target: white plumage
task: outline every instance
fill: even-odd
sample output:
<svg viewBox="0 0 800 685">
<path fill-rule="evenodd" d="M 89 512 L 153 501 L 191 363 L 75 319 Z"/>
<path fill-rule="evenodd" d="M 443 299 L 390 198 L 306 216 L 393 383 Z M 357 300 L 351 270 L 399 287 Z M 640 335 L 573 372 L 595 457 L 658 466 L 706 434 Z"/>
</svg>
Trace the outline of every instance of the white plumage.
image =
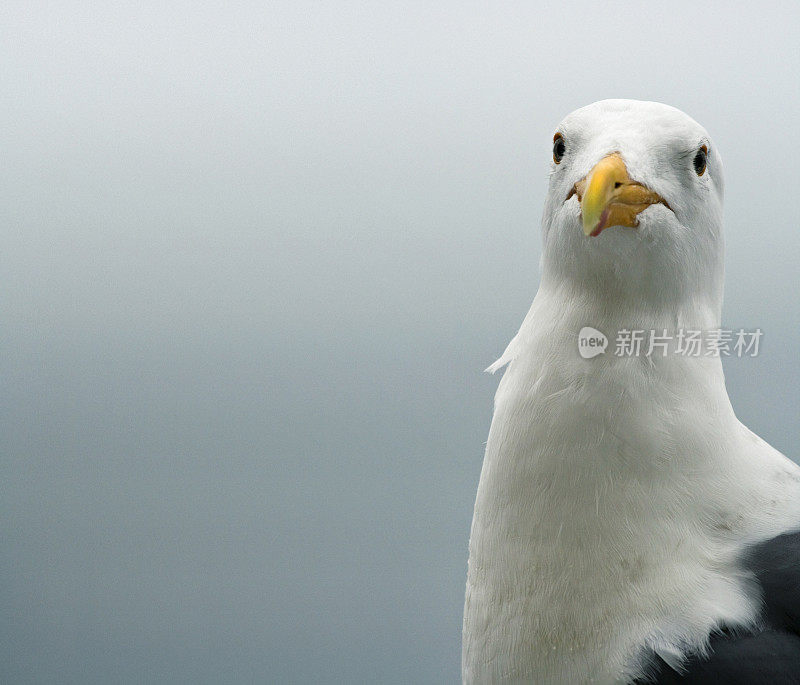
<svg viewBox="0 0 800 685">
<path fill-rule="evenodd" d="M 720 359 L 713 356 L 615 356 L 612 351 L 587 360 L 578 355 L 577 334 L 586 325 L 610 333 L 622 330 L 719 329 L 723 279 L 722 203 L 723 185 L 721 160 L 706 131 L 681 111 L 656 103 L 615 100 L 596 103 L 570 114 L 557 129 L 567 148 L 562 161 L 553 165 L 543 219 L 543 250 L 540 288 L 519 332 L 490 371 L 508 365 L 499 386 L 474 512 L 464 615 L 462 669 L 464 683 L 620 683 L 642 676 L 653 653 L 677 669 L 687 656 L 705 652 L 711 632 L 719 626 L 751 627 L 757 623 L 760 599 L 751 575 L 738 563 L 744 548 L 800 526 L 800 468 L 738 422 L 727 396 Z M 619 153 L 631 178 L 664 198 L 638 214 L 638 227 L 612 226 L 593 238 L 584 235 L 577 184 L 612 153 Z M 691 163 L 702 145 L 708 149 L 708 168 L 699 176 Z"/>
</svg>

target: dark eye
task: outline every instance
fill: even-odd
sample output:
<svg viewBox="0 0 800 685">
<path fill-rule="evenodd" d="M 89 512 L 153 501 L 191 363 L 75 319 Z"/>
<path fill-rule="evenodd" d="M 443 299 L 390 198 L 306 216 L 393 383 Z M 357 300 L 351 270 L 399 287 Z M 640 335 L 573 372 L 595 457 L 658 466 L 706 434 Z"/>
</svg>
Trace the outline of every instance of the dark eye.
<svg viewBox="0 0 800 685">
<path fill-rule="evenodd" d="M 706 169 L 707 165 L 707 160 L 708 150 L 706 145 L 703 145 L 697 152 L 693 160 L 693 167 L 698 176 L 702 176 Z"/>
<path fill-rule="evenodd" d="M 559 164 L 563 158 L 566 151 L 566 146 L 563 137 L 560 133 L 556 133 L 554 137 L 553 144 L 553 159 L 556 164 Z"/>
</svg>

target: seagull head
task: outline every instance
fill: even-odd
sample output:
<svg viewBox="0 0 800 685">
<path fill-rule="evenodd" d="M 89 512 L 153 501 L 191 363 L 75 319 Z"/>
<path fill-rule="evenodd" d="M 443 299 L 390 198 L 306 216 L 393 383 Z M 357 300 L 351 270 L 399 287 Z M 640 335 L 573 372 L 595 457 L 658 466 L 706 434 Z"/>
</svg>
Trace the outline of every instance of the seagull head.
<svg viewBox="0 0 800 685">
<path fill-rule="evenodd" d="M 550 180 L 543 218 L 542 286 L 565 286 L 606 299 L 632 299 L 644 306 L 673 306 L 688 300 L 704 303 L 717 311 L 721 305 L 723 274 L 722 212 L 723 180 L 721 159 L 705 129 L 683 112 L 664 104 L 629 100 L 604 100 L 570 113 L 554 131 Z"/>
</svg>

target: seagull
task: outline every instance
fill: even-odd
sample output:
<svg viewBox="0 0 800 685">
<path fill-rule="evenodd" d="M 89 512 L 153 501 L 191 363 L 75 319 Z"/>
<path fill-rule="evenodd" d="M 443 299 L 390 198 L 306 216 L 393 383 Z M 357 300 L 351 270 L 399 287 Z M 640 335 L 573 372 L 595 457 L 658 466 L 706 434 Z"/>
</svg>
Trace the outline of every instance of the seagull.
<svg viewBox="0 0 800 685">
<path fill-rule="evenodd" d="M 568 114 L 554 133 L 549 186 L 543 213 L 540 286 L 522 326 L 490 371 L 506 368 L 498 387 L 472 521 L 463 626 L 462 679 L 464 683 L 604 684 L 609 683 L 800 683 L 800 468 L 737 420 L 726 390 L 720 352 L 723 287 L 723 170 L 720 155 L 705 129 L 681 111 L 661 103 L 605 99 Z M 687 353 L 687 332 L 701 332 L 699 353 Z M 618 339 L 639 344 L 615 346 Z"/>
</svg>

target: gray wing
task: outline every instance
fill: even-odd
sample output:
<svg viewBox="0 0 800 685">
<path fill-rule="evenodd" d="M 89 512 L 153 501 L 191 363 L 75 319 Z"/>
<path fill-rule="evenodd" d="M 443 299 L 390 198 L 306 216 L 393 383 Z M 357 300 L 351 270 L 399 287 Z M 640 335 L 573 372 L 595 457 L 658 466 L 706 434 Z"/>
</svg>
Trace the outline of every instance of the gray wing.
<svg viewBox="0 0 800 685">
<path fill-rule="evenodd" d="M 679 674 L 657 658 L 652 679 L 640 681 L 665 684 L 699 685 L 725 684 L 736 685 L 800 685 L 800 532 L 782 535 L 753 547 L 743 556 L 742 563 L 758 580 L 762 594 L 762 613 L 763 629 L 756 633 L 737 633 L 724 628 L 711 638 L 711 652 L 707 658 L 692 658 L 686 665 L 686 672 Z"/>
</svg>

